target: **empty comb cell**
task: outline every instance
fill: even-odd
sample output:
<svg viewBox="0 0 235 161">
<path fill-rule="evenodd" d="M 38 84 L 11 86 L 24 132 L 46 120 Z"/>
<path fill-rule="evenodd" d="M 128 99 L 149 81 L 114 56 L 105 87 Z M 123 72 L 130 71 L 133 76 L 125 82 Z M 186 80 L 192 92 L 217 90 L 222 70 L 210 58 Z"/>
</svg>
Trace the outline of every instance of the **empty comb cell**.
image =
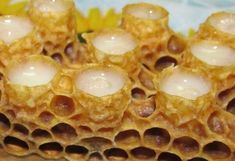
<svg viewBox="0 0 235 161">
<path fill-rule="evenodd" d="M 112 65 L 108 66 L 104 65 L 91 64 L 82 67 L 78 70 L 77 75 L 75 79 L 77 91 L 76 98 L 81 105 L 83 109 L 84 124 L 92 127 L 92 129 L 96 129 L 104 127 L 106 128 L 116 126 L 122 118 L 124 110 L 125 111 L 130 100 L 130 81 L 128 77 L 127 73 L 120 68 Z"/>
<path fill-rule="evenodd" d="M 17 16 L 8 15 L 6 16 L 0 16 L 0 50 L 1 54 L 0 58 L 3 65 L 7 65 L 8 61 L 17 57 L 22 56 L 27 56 L 33 54 L 39 54 L 42 50 L 42 46 L 41 41 L 38 34 L 36 33 L 35 28 L 33 24 L 29 19 L 25 17 L 21 17 Z"/>
<path fill-rule="evenodd" d="M 234 74 L 233 70 L 235 66 L 235 49 L 234 49 L 227 45 L 223 43 L 217 42 L 219 41 L 203 40 L 197 40 L 197 39 L 190 42 L 189 48 L 186 52 L 184 56 L 184 63 L 188 66 L 194 68 L 198 67 L 208 73 L 208 76 L 219 80 L 223 80 L 230 76 L 230 75 Z"/>
<path fill-rule="evenodd" d="M 199 117 L 198 115 L 201 110 L 207 109 L 211 105 L 205 100 L 212 99 L 213 84 L 207 79 L 205 75 L 199 71 L 191 71 L 187 68 L 182 68 L 176 67 L 178 68 L 169 68 L 163 71 L 160 75 L 155 77 L 154 81 L 157 89 L 159 89 L 159 93 L 156 97 L 156 102 L 159 106 L 159 110 L 167 115 L 172 116 L 171 118 L 178 124 L 186 122 Z"/>
<path fill-rule="evenodd" d="M 215 40 L 220 41 L 224 43 L 233 47 L 235 47 L 235 13 L 229 12 L 217 12 L 208 17 L 206 21 L 205 22 L 201 24 L 200 28 L 197 34 L 197 36 L 203 39 Z"/>
<path fill-rule="evenodd" d="M 50 90 L 50 84 L 55 77 L 58 72 L 59 68 L 58 64 L 57 63 L 53 61 L 53 59 L 44 56 L 38 55 L 34 55 L 32 56 L 31 56 L 12 61 L 6 68 L 5 70 L 7 83 L 6 84 L 7 94 L 10 98 L 10 102 L 11 102 L 15 105 L 22 106 L 26 105 L 24 106 L 34 107 L 36 104 L 37 99 L 42 95 Z"/>
<path fill-rule="evenodd" d="M 123 8 L 122 27 L 126 30 L 133 34 L 137 37 L 141 39 L 144 39 L 150 37 L 155 37 L 155 36 L 159 37 L 169 30 L 168 25 L 168 12 L 163 8 L 159 6 L 146 3 L 140 3 L 136 4 L 130 4 L 126 6 Z"/>
<path fill-rule="evenodd" d="M 140 55 L 140 51 L 138 46 L 137 41 L 132 35 L 124 30 L 120 29 L 116 28 L 118 29 L 105 29 L 99 32 L 89 33 L 84 35 L 87 41 L 89 50 L 91 55 L 91 61 L 96 63 L 117 65 L 126 70 L 129 74 L 133 75 L 140 67 L 140 64 L 138 63 L 138 59 Z"/>
<path fill-rule="evenodd" d="M 29 15 L 36 27 L 38 31 L 42 38 L 44 46 L 44 54 L 52 57 L 53 58 L 59 55 L 61 63 L 68 63 L 76 61 L 77 57 L 78 42 L 76 34 L 75 13 L 75 3 L 71 0 L 31 0 L 29 7 Z M 69 47 L 69 51 L 67 50 Z"/>
</svg>

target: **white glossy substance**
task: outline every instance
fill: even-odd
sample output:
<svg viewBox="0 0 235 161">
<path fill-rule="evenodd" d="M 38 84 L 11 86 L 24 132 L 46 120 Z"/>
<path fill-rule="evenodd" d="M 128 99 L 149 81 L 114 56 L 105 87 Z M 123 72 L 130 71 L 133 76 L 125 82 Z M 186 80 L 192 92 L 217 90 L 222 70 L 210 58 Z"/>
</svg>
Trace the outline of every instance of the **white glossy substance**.
<svg viewBox="0 0 235 161">
<path fill-rule="evenodd" d="M 54 77 L 57 72 L 56 68 L 51 65 L 41 62 L 33 61 L 35 62 L 26 62 L 26 63 L 14 66 L 9 72 L 8 75 L 9 80 L 12 84 L 16 84 L 24 86 L 32 87 L 42 85 L 44 85 L 50 82 Z"/>
<path fill-rule="evenodd" d="M 188 73 L 178 70 L 177 70 L 173 72 L 173 73 L 162 80 L 161 79 L 160 86 L 160 90 L 171 95 L 179 96 L 190 100 L 195 100 L 199 97 L 206 94 L 210 91 L 211 85 L 207 80 L 197 75 L 192 73 Z"/>
<path fill-rule="evenodd" d="M 125 32 L 116 32 L 110 33 L 112 32 L 108 32 L 106 33 L 102 33 L 96 36 L 92 41 L 93 45 L 99 50 L 111 55 L 122 55 L 134 49 L 137 45 L 133 38 L 129 33 Z"/>
<path fill-rule="evenodd" d="M 0 40 L 7 44 L 10 44 L 16 40 L 20 39 L 24 37 L 31 32 L 32 32 L 33 28 L 33 26 L 30 20 L 29 19 L 16 16 L 0 16 Z"/>
<path fill-rule="evenodd" d="M 130 7 L 127 11 L 127 13 L 131 15 L 139 18 L 153 20 L 157 20 L 163 17 L 162 13 L 153 8 L 154 7 L 148 6 L 132 6 L 134 7 Z"/>
<path fill-rule="evenodd" d="M 221 16 L 215 17 L 210 19 L 210 24 L 217 29 L 223 32 L 235 35 L 235 14 L 232 15 L 232 14 L 229 16 Z"/>
<path fill-rule="evenodd" d="M 122 75 L 116 71 L 114 71 L 110 69 L 90 69 L 84 71 L 77 77 L 76 84 L 77 88 L 91 95 L 95 96 L 100 97 L 108 95 L 111 95 L 117 92 L 124 87 L 124 79 Z"/>
<path fill-rule="evenodd" d="M 191 51 L 194 56 L 200 60 L 210 65 L 219 66 L 230 66 L 234 64 L 235 64 L 235 50 L 229 47 L 215 42 L 206 41 L 202 41 L 200 42 L 195 44 L 191 47 Z"/>
<path fill-rule="evenodd" d="M 34 7 L 38 9 L 39 11 L 44 12 L 63 12 L 67 10 L 68 9 L 68 5 L 66 4 L 64 0 L 36 0 L 34 3 Z"/>
</svg>

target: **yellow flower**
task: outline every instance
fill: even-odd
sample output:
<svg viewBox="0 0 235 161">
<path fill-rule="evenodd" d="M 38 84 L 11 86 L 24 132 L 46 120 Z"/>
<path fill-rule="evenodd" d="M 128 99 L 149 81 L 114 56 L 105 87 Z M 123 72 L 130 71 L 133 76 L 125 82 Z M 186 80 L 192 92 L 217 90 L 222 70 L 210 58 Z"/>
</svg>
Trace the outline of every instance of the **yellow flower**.
<svg viewBox="0 0 235 161">
<path fill-rule="evenodd" d="M 0 15 L 23 15 L 27 12 L 25 12 L 25 8 L 27 4 L 27 1 L 22 1 L 15 3 L 11 3 L 11 0 L 0 0 Z"/>
<path fill-rule="evenodd" d="M 100 10 L 98 9 L 100 8 L 91 8 L 88 13 L 88 15 L 86 18 L 85 16 L 80 13 L 82 12 L 77 11 L 77 31 L 80 33 L 90 31 L 96 31 L 105 28 L 109 28 L 118 26 L 118 24 L 121 18 L 121 15 L 115 12 L 115 10 L 111 8 L 107 12 L 104 16 L 102 15 Z"/>
</svg>

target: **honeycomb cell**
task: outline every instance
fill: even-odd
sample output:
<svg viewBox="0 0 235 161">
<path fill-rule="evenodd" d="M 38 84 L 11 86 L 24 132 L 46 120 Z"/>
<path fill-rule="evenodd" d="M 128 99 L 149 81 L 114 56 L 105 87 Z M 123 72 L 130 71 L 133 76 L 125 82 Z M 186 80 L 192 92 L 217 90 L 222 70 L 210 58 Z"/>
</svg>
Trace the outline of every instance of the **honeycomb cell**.
<svg viewBox="0 0 235 161">
<path fill-rule="evenodd" d="M 91 138 L 86 138 L 81 140 L 81 144 L 82 142 L 84 146 L 85 145 L 89 147 L 89 150 L 98 151 L 99 151 L 105 148 L 109 148 L 112 144 L 113 143 L 109 140 L 105 138 L 99 137 L 89 137 Z"/>
<path fill-rule="evenodd" d="M 212 142 L 204 146 L 203 151 L 204 153 L 213 159 L 224 159 L 228 158 L 231 154 L 231 150 L 227 145 L 223 143 L 218 141 L 213 141 L 215 142 Z"/>
<path fill-rule="evenodd" d="M 5 132 L 10 129 L 11 124 L 8 118 L 2 113 L 0 113 L 0 132 Z"/>
<path fill-rule="evenodd" d="M 47 124 L 53 123 L 52 122 L 55 117 L 52 113 L 48 111 L 46 111 L 42 112 L 39 116 L 39 119 L 42 123 Z"/>
<path fill-rule="evenodd" d="M 103 159 L 102 155 L 100 153 L 96 152 L 95 152 L 91 154 L 90 155 L 88 161 L 102 161 Z"/>
<path fill-rule="evenodd" d="M 176 66 L 178 64 L 176 59 L 172 57 L 168 56 L 165 56 L 160 58 L 156 61 L 155 65 L 155 69 L 158 71 L 161 71 L 166 68 L 172 66 Z"/>
<path fill-rule="evenodd" d="M 151 76 L 152 72 L 151 74 L 147 69 L 142 69 L 139 74 L 138 77 L 138 78 L 142 85 L 148 89 L 153 90 L 154 90 L 154 84 L 152 80 L 153 78 L 152 74 Z M 142 67 L 145 68 L 147 67 Z"/>
<path fill-rule="evenodd" d="M 235 98 L 231 100 L 228 104 L 226 110 L 231 113 L 235 115 Z"/>
<path fill-rule="evenodd" d="M 83 159 L 88 153 L 88 149 L 82 146 L 74 145 L 70 145 L 66 147 L 65 152 L 67 153 L 68 157 L 73 159 L 76 160 Z"/>
<path fill-rule="evenodd" d="M 137 102 L 136 106 L 135 104 L 134 106 L 134 110 L 137 115 L 138 116 L 147 118 L 145 117 L 147 117 L 151 116 L 154 112 L 156 109 L 155 97 L 153 96 L 150 97 L 140 102 Z"/>
<path fill-rule="evenodd" d="M 137 99 L 142 99 L 146 98 L 146 96 L 145 91 L 140 88 L 134 88 L 133 90 L 132 88 L 131 95 L 132 93 L 132 98 Z"/>
<path fill-rule="evenodd" d="M 74 47 L 73 43 L 68 43 L 70 44 L 67 44 L 64 50 L 65 55 L 72 61 L 73 61 L 77 59 L 77 54 L 78 53 L 74 52 Z"/>
<path fill-rule="evenodd" d="M 173 147 L 180 151 L 183 155 L 194 155 L 198 153 L 199 151 L 199 143 L 194 139 L 188 136 L 185 136 L 178 138 L 173 141 Z"/>
<path fill-rule="evenodd" d="M 55 53 L 51 55 L 52 60 L 53 59 L 57 62 L 61 64 L 62 64 L 64 60 L 63 61 L 63 56 L 59 53 Z"/>
<path fill-rule="evenodd" d="M 71 126 L 65 123 L 60 123 L 51 128 L 51 131 L 53 135 L 57 138 L 67 142 L 70 141 L 74 141 L 75 138 L 76 140 L 77 135 L 76 130 Z"/>
<path fill-rule="evenodd" d="M 201 158 L 200 157 L 196 157 L 196 158 L 189 159 L 188 161 L 209 161 L 207 159 Z"/>
<path fill-rule="evenodd" d="M 24 125 L 20 124 L 14 124 L 13 126 L 13 130 L 14 132 L 22 135 L 23 136 L 27 136 L 29 133 L 29 131 Z"/>
<path fill-rule="evenodd" d="M 178 37 L 174 35 L 172 35 L 169 39 L 167 44 L 167 48 L 170 53 L 174 54 L 178 54 L 182 53 L 185 49 L 186 45 L 184 41 Z"/>
<path fill-rule="evenodd" d="M 59 143 L 55 142 L 48 142 L 50 143 L 45 143 L 39 146 L 39 150 L 48 157 L 52 158 L 56 158 L 60 156 L 59 155 L 63 152 L 63 148 Z"/>
<path fill-rule="evenodd" d="M 221 121 L 221 117 L 218 112 L 213 112 L 215 113 L 212 113 L 208 119 L 207 123 L 209 128 L 210 128 L 210 130 L 214 132 L 219 134 L 223 134 L 225 131 L 225 126 L 222 120 Z"/>
<path fill-rule="evenodd" d="M 159 156 L 157 160 L 158 161 L 182 161 L 182 159 L 180 157 L 173 153 L 167 152 L 162 152 Z"/>
<path fill-rule="evenodd" d="M 104 152 L 104 156 L 110 161 L 126 161 L 124 160 L 128 159 L 128 155 L 126 151 L 122 149 L 118 148 L 113 148 L 109 149 Z"/>
<path fill-rule="evenodd" d="M 33 139 L 37 140 L 41 140 L 50 139 L 52 137 L 50 133 L 48 131 L 41 129 L 35 129 L 32 133 L 31 135 Z"/>
<path fill-rule="evenodd" d="M 57 115 L 63 117 L 71 115 L 75 110 L 75 105 L 73 99 L 69 97 L 61 95 L 57 95 L 55 96 L 54 96 L 51 102 L 51 107 L 53 112 Z"/>
<path fill-rule="evenodd" d="M 219 100 L 222 101 L 226 100 L 229 96 L 229 95 L 235 91 L 235 86 L 232 87 L 219 92 L 217 97 L 218 97 Z"/>
<path fill-rule="evenodd" d="M 119 132 L 115 137 L 115 141 L 118 146 L 127 147 L 133 148 L 134 147 L 139 145 L 140 143 L 140 135 L 138 131 L 134 130 L 127 130 L 125 131 Z"/>
<path fill-rule="evenodd" d="M 24 141 L 12 136 L 8 136 L 4 138 L 3 142 L 5 147 L 8 152 L 18 155 L 23 155 L 27 154 L 27 153 L 29 150 L 29 145 Z"/>
<path fill-rule="evenodd" d="M 131 150 L 131 155 L 135 158 L 139 160 L 150 160 L 154 158 L 155 158 L 156 154 L 154 150 L 144 147 L 137 147 L 139 148 L 134 148 L 136 149 Z"/>
<path fill-rule="evenodd" d="M 169 132 L 165 129 L 161 128 L 157 128 L 158 127 L 154 128 L 148 129 L 144 132 L 144 142 L 152 146 L 153 147 L 158 147 L 160 148 L 169 144 L 171 138 Z"/>
</svg>

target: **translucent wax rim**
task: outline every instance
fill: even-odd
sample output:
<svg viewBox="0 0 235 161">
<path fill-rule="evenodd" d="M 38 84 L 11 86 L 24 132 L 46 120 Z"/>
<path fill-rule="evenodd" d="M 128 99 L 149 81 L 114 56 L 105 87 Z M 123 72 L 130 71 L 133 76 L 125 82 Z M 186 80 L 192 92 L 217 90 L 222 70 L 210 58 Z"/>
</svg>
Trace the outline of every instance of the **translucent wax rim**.
<svg viewBox="0 0 235 161">
<path fill-rule="evenodd" d="M 55 79 L 60 70 L 60 65 L 55 62 L 54 61 L 54 60 L 46 56 L 36 55 L 34 55 L 25 59 L 21 59 L 14 61 L 13 61 L 7 65 L 5 71 L 8 83 L 13 85 L 20 86 L 24 87 L 31 88 L 48 85 L 50 83 Z M 15 72 L 17 69 L 21 69 L 19 68 L 16 69 L 16 67 L 24 67 L 25 64 L 32 64 L 30 63 L 34 64 L 33 63 L 42 65 L 46 64 L 47 66 L 45 67 L 48 67 L 52 69 L 51 71 L 53 71 L 51 76 L 50 77 L 45 83 L 41 83 L 32 85 L 28 85 L 23 83 L 19 83 L 15 82 L 10 79 L 10 74 L 11 72 Z"/>
<path fill-rule="evenodd" d="M 81 69 L 76 73 L 74 78 L 75 82 L 76 89 L 78 90 L 78 93 L 84 93 L 92 97 L 101 98 L 106 98 L 112 96 L 121 91 L 125 88 L 126 88 L 126 82 L 128 78 L 127 73 L 126 73 L 120 69 L 115 67 L 111 65 L 112 66 L 106 66 L 92 65 L 88 65 L 88 66 L 82 69 Z M 80 87 L 79 86 L 78 82 L 81 75 L 85 73 L 86 71 L 90 72 L 100 71 L 102 70 L 107 71 L 114 71 L 114 73 L 119 75 L 122 81 L 122 83 L 121 87 L 114 91 L 110 93 L 98 96 L 99 95 L 93 95 L 95 94 L 91 93 L 90 92 L 85 90 Z"/>
<path fill-rule="evenodd" d="M 158 87 L 160 91 L 168 95 L 174 96 L 175 97 L 179 97 L 183 99 L 185 99 L 191 101 L 195 101 L 204 96 L 209 94 L 213 87 L 212 84 L 209 79 L 203 77 L 201 74 L 193 72 L 187 70 L 181 69 L 177 67 L 174 67 L 173 71 L 169 71 L 169 73 L 165 73 L 165 74 L 161 79 L 160 77 L 159 85 Z M 201 81 L 202 79 L 203 83 L 202 88 L 204 85 L 207 89 L 204 91 L 200 90 L 201 94 L 200 94 L 197 96 L 192 97 L 188 96 L 184 97 L 183 95 L 175 93 L 168 92 L 165 86 L 166 81 L 173 75 L 177 73 L 178 74 L 180 73 L 188 75 L 197 76 Z"/>
</svg>

